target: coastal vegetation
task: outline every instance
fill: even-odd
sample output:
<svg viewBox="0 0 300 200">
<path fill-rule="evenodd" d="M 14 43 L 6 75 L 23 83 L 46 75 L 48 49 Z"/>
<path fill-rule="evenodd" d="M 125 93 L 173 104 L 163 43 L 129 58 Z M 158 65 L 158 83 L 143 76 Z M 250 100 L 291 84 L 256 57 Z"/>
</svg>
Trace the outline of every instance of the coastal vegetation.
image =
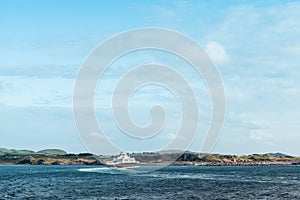
<svg viewBox="0 0 300 200">
<path fill-rule="evenodd" d="M 156 165 L 168 163 L 168 162 L 174 165 L 185 165 L 218 166 L 238 166 L 261 165 L 296 165 L 300 164 L 300 157 L 292 156 L 280 153 L 270 153 L 262 154 L 240 155 L 242 156 L 234 155 L 210 154 L 205 154 L 193 152 L 183 152 L 173 151 L 167 152 L 154 152 L 134 153 L 130 155 L 142 164 L 149 165 Z M 35 152 L 28 150 L 19 150 L 0 148 L 0 164 L 19 164 L 42 165 L 103 165 L 105 161 L 112 159 L 115 156 L 101 156 L 88 153 L 70 154 L 62 150 L 56 149 L 48 149 Z"/>
<path fill-rule="evenodd" d="M 92 154 L 87 153 L 77 154 L 69 154 L 63 150 L 55 149 L 50 149 L 42 150 L 37 152 L 25 150 L 14 150 L 10 149 L 0 148 L 0 164 L 19 164 L 42 165 L 101 165 L 98 157 Z"/>
</svg>

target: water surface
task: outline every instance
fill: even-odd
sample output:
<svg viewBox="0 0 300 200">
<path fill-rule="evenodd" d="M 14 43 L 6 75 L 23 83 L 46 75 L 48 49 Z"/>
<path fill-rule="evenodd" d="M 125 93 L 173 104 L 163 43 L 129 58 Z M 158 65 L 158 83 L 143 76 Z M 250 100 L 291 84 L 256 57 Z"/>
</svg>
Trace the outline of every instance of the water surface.
<svg viewBox="0 0 300 200">
<path fill-rule="evenodd" d="M 278 166 L 236 167 L 178 166 L 167 167 L 160 170 L 149 173 L 128 173 L 126 169 L 119 170 L 101 167 L 79 166 L 6 166 L 0 166 L 0 199 L 110 199 L 230 199 L 234 198 L 239 199 L 300 199 L 300 166 Z"/>
</svg>

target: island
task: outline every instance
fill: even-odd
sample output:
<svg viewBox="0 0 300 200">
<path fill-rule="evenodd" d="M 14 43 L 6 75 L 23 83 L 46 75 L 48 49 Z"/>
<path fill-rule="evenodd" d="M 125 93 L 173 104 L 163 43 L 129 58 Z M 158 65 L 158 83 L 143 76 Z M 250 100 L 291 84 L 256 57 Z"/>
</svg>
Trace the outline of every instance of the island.
<svg viewBox="0 0 300 200">
<path fill-rule="evenodd" d="M 41 165 L 102 165 L 98 156 L 89 153 L 71 154 L 59 149 L 47 149 L 35 152 L 28 150 L 19 150 L 0 148 L 0 164 L 11 164 L 16 165 L 20 164 Z"/>
<path fill-rule="evenodd" d="M 240 155 L 205 154 L 187 151 L 183 152 L 177 151 L 163 151 L 161 152 L 153 152 L 133 153 L 129 155 L 141 164 L 139 165 L 163 165 L 167 164 L 176 165 L 212 166 L 257 166 L 280 165 L 300 165 L 300 157 L 292 156 L 281 153 L 266 153 L 262 154 Z M 35 152 L 30 150 L 20 150 L 0 148 L 0 165 L 50 165 L 104 165 L 118 155 L 113 155 L 109 156 L 105 155 L 96 155 L 89 153 L 82 153 L 76 154 L 68 153 L 65 151 L 57 149 L 47 149 Z"/>
</svg>

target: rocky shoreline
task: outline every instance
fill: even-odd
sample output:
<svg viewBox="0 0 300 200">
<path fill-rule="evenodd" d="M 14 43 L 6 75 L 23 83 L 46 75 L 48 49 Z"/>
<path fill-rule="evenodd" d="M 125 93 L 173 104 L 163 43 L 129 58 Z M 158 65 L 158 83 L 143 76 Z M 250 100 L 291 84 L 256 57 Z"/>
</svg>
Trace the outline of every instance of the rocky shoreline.
<svg viewBox="0 0 300 200">
<path fill-rule="evenodd" d="M 203 162 L 203 163 L 180 162 L 174 162 L 173 165 L 178 166 L 186 165 L 201 166 L 283 166 L 296 165 L 300 165 L 300 162 L 238 162 L 220 163 L 207 163 Z"/>
<path fill-rule="evenodd" d="M 96 157 L 92 156 L 85 157 L 81 156 L 7 156 L 3 157 L 4 156 L 0 157 L 0 166 L 1 164 L 20 165 L 102 165 L 101 161 L 99 161 Z"/>
</svg>

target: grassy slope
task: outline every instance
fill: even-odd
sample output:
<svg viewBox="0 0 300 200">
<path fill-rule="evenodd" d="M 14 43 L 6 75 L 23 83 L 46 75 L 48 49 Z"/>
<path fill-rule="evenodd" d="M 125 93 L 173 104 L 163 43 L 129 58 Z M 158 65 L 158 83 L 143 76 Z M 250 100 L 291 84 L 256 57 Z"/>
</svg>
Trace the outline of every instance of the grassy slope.
<svg viewBox="0 0 300 200">
<path fill-rule="evenodd" d="M 47 149 L 36 152 L 28 150 L 18 150 L 12 149 L 0 148 L 0 156 L 9 155 L 17 155 L 21 156 L 26 155 L 35 155 L 39 154 L 48 155 L 65 155 L 68 153 L 64 151 L 63 150 L 55 149 Z"/>
<path fill-rule="evenodd" d="M 62 150 L 56 149 L 46 149 L 44 150 L 43 150 L 36 152 L 40 154 L 51 155 L 65 155 L 68 153 Z"/>
<path fill-rule="evenodd" d="M 0 156 L 7 155 L 30 155 L 37 154 L 33 151 L 27 150 L 16 150 L 12 149 L 0 148 Z"/>
</svg>

